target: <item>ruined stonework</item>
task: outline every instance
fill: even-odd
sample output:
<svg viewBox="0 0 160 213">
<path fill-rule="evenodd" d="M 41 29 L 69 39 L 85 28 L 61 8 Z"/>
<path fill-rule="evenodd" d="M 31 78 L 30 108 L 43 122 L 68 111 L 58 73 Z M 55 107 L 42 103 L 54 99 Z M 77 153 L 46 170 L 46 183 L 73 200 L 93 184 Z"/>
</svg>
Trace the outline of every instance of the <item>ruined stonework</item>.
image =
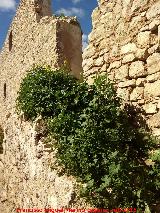
<svg viewBox="0 0 160 213">
<path fill-rule="evenodd" d="M 99 6 L 93 11 L 92 16 L 93 29 L 89 37 L 89 45 L 85 50 L 83 56 L 83 64 L 84 74 L 90 84 L 93 82 L 92 76 L 94 76 L 98 73 L 107 73 L 110 79 L 116 83 L 118 94 L 126 101 L 131 103 L 135 106 L 139 107 L 146 119 L 154 134 L 158 136 L 160 135 L 160 0 L 99 0 Z"/>
<path fill-rule="evenodd" d="M 5 120 L 6 111 L 12 110 L 15 102 L 15 99 L 19 86 L 21 80 L 29 69 L 35 64 L 36 65 L 44 64 L 45 65 L 51 65 L 51 67 L 56 68 L 61 67 L 65 61 L 67 61 L 74 75 L 79 78 L 82 70 L 81 66 L 82 62 L 82 45 L 81 30 L 79 24 L 75 18 L 57 18 L 52 15 L 51 10 L 51 0 L 22 0 L 18 9 L 16 15 L 10 28 L 3 48 L 1 52 L 0 59 L 0 76 L 1 74 L 0 83 L 0 103 L 3 105 L 0 108 L 0 120 Z"/>
<path fill-rule="evenodd" d="M 3 154 L 0 154 L 0 212 L 7 213 L 16 212 L 16 208 L 57 208 L 69 206 L 74 196 L 74 180 L 63 175 L 59 177 L 56 170 L 51 169 L 51 165 L 54 165 L 54 153 L 47 147 L 43 143 L 43 137 L 39 137 L 36 127 L 38 120 L 33 124 L 23 121 L 23 116 L 17 117 L 15 110 L 15 102 L 21 81 L 27 71 L 34 65 L 49 65 L 55 69 L 61 67 L 66 60 L 73 75 L 79 78 L 82 70 L 82 31 L 75 17 L 56 17 L 52 15 L 51 8 L 51 0 L 21 0 L 15 17 L 11 25 L 3 48 L 0 55 L 0 124 L 4 130 Z"/>
<path fill-rule="evenodd" d="M 7 213 L 15 212 L 17 208 L 65 208 L 73 206 L 79 208 L 85 208 L 85 203 L 76 197 L 76 183 L 73 177 L 59 176 L 57 170 L 52 168 L 56 166 L 54 155 L 56 154 L 44 143 L 45 137 L 45 128 L 41 118 L 37 118 L 33 124 L 24 120 L 23 114 L 19 116 L 15 113 L 15 102 L 20 83 L 26 72 L 35 64 L 49 65 L 53 68 L 61 67 L 66 60 L 71 68 L 72 74 L 79 78 L 82 70 L 82 45 L 81 30 L 78 23 L 75 18 L 65 18 L 61 17 L 57 18 L 52 15 L 50 0 L 21 0 L 18 10 L 10 28 L 3 48 L 0 55 L 0 123 L 4 129 L 3 154 L 0 154 L 0 212 Z M 94 10 L 92 15 L 93 23 L 93 29 L 89 37 L 89 45 L 85 50 L 83 56 L 83 63 L 84 75 L 90 84 L 93 81 L 91 77 L 98 73 L 108 73 L 109 78 L 115 82 L 117 86 L 117 92 L 124 100 L 134 105 L 139 106 L 152 129 L 155 135 L 160 135 L 160 23 L 160 0 L 98 0 L 99 6 Z"/>
</svg>

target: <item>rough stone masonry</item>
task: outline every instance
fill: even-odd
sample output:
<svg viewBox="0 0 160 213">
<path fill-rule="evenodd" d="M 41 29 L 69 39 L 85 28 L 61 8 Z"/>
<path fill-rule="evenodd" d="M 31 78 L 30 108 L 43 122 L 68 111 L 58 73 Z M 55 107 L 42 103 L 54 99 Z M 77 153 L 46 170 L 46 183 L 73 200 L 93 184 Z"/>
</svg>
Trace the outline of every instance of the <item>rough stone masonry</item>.
<svg viewBox="0 0 160 213">
<path fill-rule="evenodd" d="M 92 16 L 93 29 L 89 37 L 89 45 L 85 50 L 83 56 L 83 64 L 84 74 L 89 83 L 93 82 L 92 77 L 99 73 L 108 74 L 108 77 L 116 83 L 117 87 L 117 93 L 126 101 L 131 103 L 135 106 L 138 107 L 145 118 L 149 126 L 153 131 L 154 135 L 160 136 L 160 0 L 99 0 L 97 8 L 93 11 Z"/>
<path fill-rule="evenodd" d="M 45 64 L 50 65 L 54 68 L 60 67 L 66 59 L 69 63 L 73 74 L 78 78 L 82 69 L 81 65 L 82 61 L 82 45 L 81 30 L 75 18 L 57 18 L 52 15 L 51 8 L 49 0 L 21 0 L 18 10 L 10 28 L 3 48 L 0 55 L 0 124 L 3 126 L 5 135 L 3 146 L 4 150 L 0 157 L 0 212 L 7 213 L 15 212 L 17 208 L 53 208 L 70 207 L 73 203 L 75 192 L 75 181 L 73 177 L 67 177 L 64 175 L 58 176 L 57 171 L 50 168 L 55 164 L 54 159 L 54 153 L 43 142 L 44 138 L 39 138 L 39 132 L 43 131 L 43 123 L 40 117 L 32 124 L 24 120 L 23 115 L 17 116 L 15 112 L 15 101 L 21 80 L 25 75 L 27 70 L 31 68 L 34 64 Z M 117 83 L 117 92 L 124 100 L 140 107 L 148 123 L 151 127 L 155 135 L 160 135 L 160 23 L 160 0 L 98 0 L 98 7 L 94 10 L 92 15 L 93 23 L 93 29 L 89 37 L 89 45 L 85 50 L 83 56 L 83 63 L 84 75 L 90 84 L 94 81 L 90 78 L 98 73 L 108 74 L 109 78 Z M 83 201 L 74 201 L 74 207 L 86 208 Z"/>
<path fill-rule="evenodd" d="M 11 25 L 3 48 L 0 55 L 0 124 L 4 129 L 5 136 L 3 144 L 3 154 L 0 154 L 0 212 L 7 213 L 16 212 L 16 208 L 54 208 L 67 207 L 70 203 L 74 194 L 74 180 L 65 176 L 58 176 L 56 170 L 51 170 L 51 165 L 53 165 L 54 154 L 43 142 L 43 137 L 38 139 L 38 133 L 37 126 L 42 122 L 38 120 L 33 124 L 29 123 L 23 120 L 23 116 L 17 117 L 15 110 L 15 102 L 21 81 L 27 71 L 34 65 L 49 65 L 53 68 L 57 68 L 61 67 L 66 59 L 71 69 L 72 74 L 79 78 L 82 68 L 82 31 L 75 17 L 55 17 L 51 12 L 51 0 L 21 0 L 15 17 Z"/>
</svg>

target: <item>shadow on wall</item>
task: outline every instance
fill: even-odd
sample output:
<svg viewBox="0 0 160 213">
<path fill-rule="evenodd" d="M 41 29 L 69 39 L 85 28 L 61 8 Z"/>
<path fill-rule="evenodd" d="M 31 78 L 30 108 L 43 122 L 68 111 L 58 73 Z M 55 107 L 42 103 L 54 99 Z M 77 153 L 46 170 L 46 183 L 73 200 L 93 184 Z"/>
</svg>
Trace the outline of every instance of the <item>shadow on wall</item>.
<svg viewBox="0 0 160 213">
<path fill-rule="evenodd" d="M 0 154 L 4 153 L 3 152 L 3 146 L 2 145 L 4 137 L 4 132 L 2 127 L 0 125 Z"/>
<path fill-rule="evenodd" d="M 127 115 L 129 119 L 130 124 L 134 127 L 132 128 L 144 128 L 147 132 L 151 132 L 151 130 L 148 125 L 144 116 L 142 116 L 146 113 L 145 112 L 142 108 L 143 107 L 133 106 L 132 104 L 128 103 L 126 105 L 125 103 L 124 109 L 127 114 Z"/>
</svg>

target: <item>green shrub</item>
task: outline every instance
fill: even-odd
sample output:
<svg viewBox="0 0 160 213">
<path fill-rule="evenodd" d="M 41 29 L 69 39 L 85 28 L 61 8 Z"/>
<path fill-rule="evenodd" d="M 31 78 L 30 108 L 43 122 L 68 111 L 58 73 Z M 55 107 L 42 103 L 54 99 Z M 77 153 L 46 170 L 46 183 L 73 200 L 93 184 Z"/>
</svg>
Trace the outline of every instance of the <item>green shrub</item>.
<svg viewBox="0 0 160 213">
<path fill-rule="evenodd" d="M 41 114 L 47 122 L 49 131 L 51 136 L 57 139 L 55 146 L 58 148 L 57 157 L 59 164 L 65 166 L 65 171 L 70 175 L 76 176 L 78 180 L 84 184 L 81 190 L 81 196 L 83 196 L 94 205 L 99 208 L 134 207 L 145 209 L 145 205 L 150 205 L 157 202 L 160 198 L 159 193 L 160 185 L 159 158 L 154 155 L 150 156 L 156 148 L 156 144 L 149 134 L 145 133 L 144 129 L 135 129 L 129 121 L 129 117 L 121 108 L 121 101 L 117 96 L 113 86 L 106 77 L 102 76 L 97 78 L 92 86 L 84 82 L 79 82 L 69 75 L 60 70 L 55 72 L 49 69 L 38 67 L 29 72 L 22 83 L 17 101 L 17 105 L 18 109 L 23 111 L 28 118 L 34 119 L 37 115 Z M 150 161 L 150 164 L 145 163 Z"/>
<path fill-rule="evenodd" d="M 62 102 L 64 106 L 68 106 L 69 102 L 72 97 L 68 97 L 68 92 L 73 90 L 77 83 L 76 79 L 63 72 L 63 70 L 60 70 L 56 72 L 52 71 L 49 67 L 44 68 L 42 67 L 36 67 L 29 71 L 28 73 L 21 84 L 18 97 L 17 100 L 17 108 L 18 112 L 23 111 L 26 117 L 30 119 L 35 119 L 38 115 L 42 115 L 43 117 L 47 117 L 55 115 L 57 115 L 60 113 L 62 106 Z"/>
</svg>

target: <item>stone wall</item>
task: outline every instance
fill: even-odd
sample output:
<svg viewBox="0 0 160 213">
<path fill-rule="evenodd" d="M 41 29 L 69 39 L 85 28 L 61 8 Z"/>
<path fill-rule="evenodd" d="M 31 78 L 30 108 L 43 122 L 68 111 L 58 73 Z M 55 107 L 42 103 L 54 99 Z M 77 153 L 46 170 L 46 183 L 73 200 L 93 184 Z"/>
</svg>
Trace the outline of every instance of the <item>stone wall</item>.
<svg viewBox="0 0 160 213">
<path fill-rule="evenodd" d="M 85 50 L 83 56 L 83 64 L 84 74 L 90 84 L 93 82 L 92 77 L 99 73 L 107 73 L 110 79 L 116 83 L 118 94 L 126 101 L 131 103 L 135 106 L 139 108 L 145 117 L 154 134 L 158 136 L 160 135 L 160 0 L 112 0 L 108 1 L 104 0 L 99 0 L 99 6 L 93 11 L 92 16 L 93 29 L 89 37 L 89 45 Z"/>
<path fill-rule="evenodd" d="M 82 32 L 76 18 L 58 17 L 53 16 L 51 10 L 50 0 L 21 0 L 20 4 L 15 17 L 11 25 L 3 48 L 0 55 L 0 124 L 4 130 L 3 154 L 0 154 L 0 212 L 7 213 L 16 212 L 16 208 L 54 208 L 69 207 L 74 199 L 75 203 L 75 180 L 71 177 L 67 177 L 64 175 L 58 176 L 58 169 L 50 169 L 55 163 L 54 152 L 51 152 L 50 148 L 44 145 L 43 141 L 44 137 L 40 136 L 42 134 L 37 132 L 38 120 L 33 124 L 23 120 L 23 116 L 17 117 L 15 110 L 15 103 L 21 80 L 26 74 L 27 70 L 29 70 L 35 65 L 49 65 L 55 69 L 61 67 L 65 60 L 70 67 L 72 74 L 79 79 L 82 68 Z M 43 130 L 43 124 L 39 129 Z"/>
<path fill-rule="evenodd" d="M 48 7 L 48 14 L 47 11 L 47 6 L 45 6 L 45 10 L 40 13 L 41 4 L 37 4 L 37 2 L 43 3 L 46 5 L 49 5 L 50 0 L 38 1 L 29 0 L 25 1 L 22 1 L 17 11 L 17 13 L 10 28 L 3 48 L 0 55 L 0 76 L 1 74 L 0 83 L 0 103 L 3 105 L 0 108 L 0 120 L 3 121 L 5 120 L 5 115 L 9 112 L 14 110 L 15 101 L 17 93 L 20 83 L 22 79 L 25 75 L 27 70 L 31 69 L 32 65 L 49 65 L 53 68 L 58 68 L 62 66 L 65 60 L 67 61 L 70 66 L 73 75 L 75 75 L 78 79 L 82 70 L 82 33 L 79 24 L 75 18 L 57 18 L 51 15 L 50 8 Z"/>
<path fill-rule="evenodd" d="M 57 150 L 51 150 L 50 146 L 44 144 L 45 136 L 45 126 L 41 118 L 37 118 L 35 122 L 31 124 L 31 123 L 24 120 L 23 115 L 18 117 L 15 115 L 11 115 L 6 119 L 5 134 L 5 139 L 3 144 L 4 150 L 3 155 L 0 155 L 0 192 L 0 212 L 7 213 L 15 213 L 17 208 L 30 209 L 34 208 L 37 209 L 47 209 L 73 208 L 81 208 L 86 205 L 84 201 L 76 197 L 76 191 L 77 185 L 75 180 L 72 176 L 68 177 L 64 174 L 60 174 L 62 168 L 57 168 L 55 154 Z"/>
<path fill-rule="evenodd" d="M 82 57 L 82 47 L 81 30 L 78 23 L 75 18 L 57 18 L 51 15 L 50 0 L 22 0 L 9 31 L 3 48 L 0 55 L 0 123 L 3 126 L 5 135 L 3 146 L 4 151 L 0 156 L 0 212 L 7 213 L 15 212 L 16 208 L 64 208 L 73 206 L 79 208 L 85 208 L 86 204 L 76 196 L 76 183 L 73 177 L 67 177 L 64 175 L 58 175 L 59 169 L 52 169 L 56 164 L 54 155 L 56 150 L 52 151 L 49 146 L 44 144 L 45 136 L 45 127 L 43 130 L 43 122 L 40 117 L 32 124 L 24 120 L 23 115 L 18 117 L 15 112 L 15 102 L 20 83 L 26 72 L 35 64 L 45 64 L 50 65 L 54 68 L 58 68 L 67 60 L 72 72 L 76 77 L 80 77 Z M 89 46 L 84 50 L 83 59 L 84 76 L 88 79 L 89 84 L 93 82 L 91 77 L 98 73 L 108 73 L 110 79 L 114 80 L 117 86 L 117 92 L 125 101 L 130 102 L 144 110 L 144 114 L 155 135 L 160 135 L 160 51 L 159 47 L 160 37 L 160 1 L 152 0 L 99 0 L 99 5 L 94 11 L 92 15 L 93 21 L 93 30 L 89 37 Z"/>
</svg>

